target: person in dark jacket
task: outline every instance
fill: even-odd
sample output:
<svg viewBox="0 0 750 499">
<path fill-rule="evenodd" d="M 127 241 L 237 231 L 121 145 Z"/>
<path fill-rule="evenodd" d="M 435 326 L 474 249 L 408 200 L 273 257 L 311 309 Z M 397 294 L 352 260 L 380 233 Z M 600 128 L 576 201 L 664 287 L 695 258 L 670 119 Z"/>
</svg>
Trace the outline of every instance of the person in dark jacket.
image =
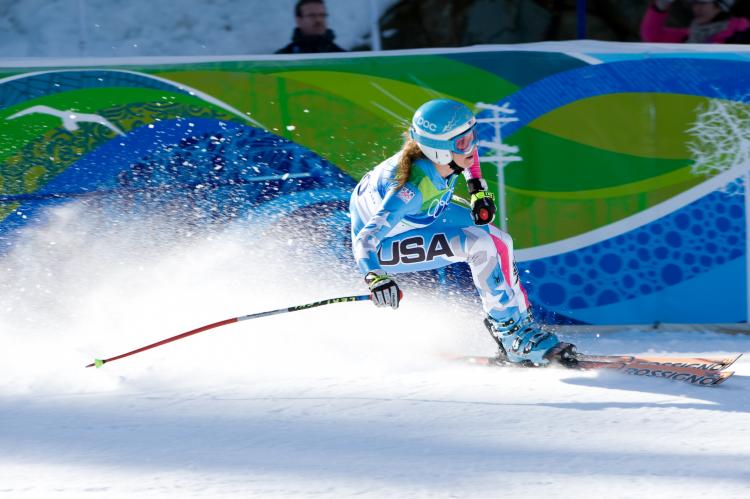
<svg viewBox="0 0 750 499">
<path fill-rule="evenodd" d="M 296 28 L 293 33 L 292 42 L 275 53 L 280 54 L 314 53 L 337 52 L 345 51 L 333 42 L 335 36 L 332 30 L 327 28 L 327 13 L 323 0 L 298 0 L 295 9 Z"/>
</svg>

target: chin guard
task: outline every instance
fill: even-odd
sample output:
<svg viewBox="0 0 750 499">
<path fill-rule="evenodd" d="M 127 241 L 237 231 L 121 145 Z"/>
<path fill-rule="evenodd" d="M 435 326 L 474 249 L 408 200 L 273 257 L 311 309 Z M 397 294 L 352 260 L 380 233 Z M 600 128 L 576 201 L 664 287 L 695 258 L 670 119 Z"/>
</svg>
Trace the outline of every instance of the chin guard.
<svg viewBox="0 0 750 499">
<path fill-rule="evenodd" d="M 459 166 L 454 160 L 450 160 L 452 161 L 448 165 L 455 174 L 461 174 L 464 170 L 464 168 Z"/>
</svg>

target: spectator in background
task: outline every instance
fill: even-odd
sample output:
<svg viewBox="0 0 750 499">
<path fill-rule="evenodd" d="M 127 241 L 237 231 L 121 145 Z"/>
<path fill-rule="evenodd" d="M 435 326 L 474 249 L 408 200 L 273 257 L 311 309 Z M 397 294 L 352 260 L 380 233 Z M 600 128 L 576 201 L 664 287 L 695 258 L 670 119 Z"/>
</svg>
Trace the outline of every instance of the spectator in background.
<svg viewBox="0 0 750 499">
<path fill-rule="evenodd" d="M 646 42 L 689 43 L 737 43 L 739 34 L 750 29 L 750 20 L 742 17 L 734 17 L 729 13 L 736 0 L 687 0 L 692 10 L 692 20 L 689 27 L 666 27 L 668 11 L 674 0 L 653 0 L 648 7 L 641 23 L 641 39 Z"/>
<path fill-rule="evenodd" d="M 336 52 L 343 52 L 344 50 L 333 42 L 335 36 L 332 30 L 327 28 L 327 13 L 323 0 L 298 0 L 295 7 L 296 28 L 293 33 L 292 42 L 275 53 L 282 54 L 313 53 Z"/>
</svg>

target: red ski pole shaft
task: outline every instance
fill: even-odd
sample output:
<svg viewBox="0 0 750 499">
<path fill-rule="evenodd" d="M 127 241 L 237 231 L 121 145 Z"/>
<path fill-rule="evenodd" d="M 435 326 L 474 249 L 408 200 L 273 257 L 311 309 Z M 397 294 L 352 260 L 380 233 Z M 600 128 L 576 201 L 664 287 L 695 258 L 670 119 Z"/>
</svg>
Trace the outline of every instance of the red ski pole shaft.
<svg viewBox="0 0 750 499">
<path fill-rule="evenodd" d="M 85 366 L 86 368 L 93 367 L 101 368 L 104 364 L 173 342 L 205 331 L 241 321 L 274 315 L 298 311 L 335 303 L 362 301 L 368 300 L 372 297 L 369 295 L 356 295 L 352 296 L 328 299 L 307 304 L 294 306 L 270 311 L 256 313 L 224 320 L 203 326 L 162 340 L 116 356 L 106 359 L 95 359 L 95 361 Z"/>
</svg>

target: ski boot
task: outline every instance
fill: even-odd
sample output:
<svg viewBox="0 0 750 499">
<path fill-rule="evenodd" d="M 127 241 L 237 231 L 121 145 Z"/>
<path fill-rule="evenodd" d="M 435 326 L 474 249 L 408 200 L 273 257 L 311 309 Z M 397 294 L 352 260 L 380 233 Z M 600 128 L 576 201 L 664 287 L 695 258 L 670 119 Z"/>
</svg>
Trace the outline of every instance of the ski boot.
<svg viewBox="0 0 750 499">
<path fill-rule="evenodd" d="M 571 368 L 576 361 L 575 345 L 567 343 L 561 343 L 555 334 L 545 330 L 533 320 L 530 313 L 516 313 L 501 321 L 489 317 L 485 318 L 484 323 L 491 335 L 498 345 L 497 363 L 517 363 L 529 367 L 536 367 L 548 365 L 552 360 Z"/>
</svg>

